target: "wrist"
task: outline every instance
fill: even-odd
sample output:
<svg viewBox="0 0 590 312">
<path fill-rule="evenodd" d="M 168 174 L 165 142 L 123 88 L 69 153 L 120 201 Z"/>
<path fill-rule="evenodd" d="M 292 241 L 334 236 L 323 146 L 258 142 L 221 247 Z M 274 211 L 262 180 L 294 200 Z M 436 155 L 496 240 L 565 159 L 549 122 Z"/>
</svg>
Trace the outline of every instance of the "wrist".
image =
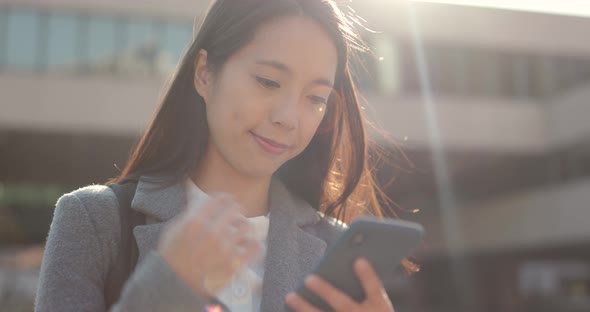
<svg viewBox="0 0 590 312">
<path fill-rule="evenodd" d="M 208 292 L 205 286 L 203 274 L 195 274 L 192 268 L 187 268 L 174 257 L 159 250 L 158 252 L 166 264 L 170 269 L 178 278 L 184 284 L 191 289 L 194 294 L 210 302 L 215 296 Z"/>
</svg>

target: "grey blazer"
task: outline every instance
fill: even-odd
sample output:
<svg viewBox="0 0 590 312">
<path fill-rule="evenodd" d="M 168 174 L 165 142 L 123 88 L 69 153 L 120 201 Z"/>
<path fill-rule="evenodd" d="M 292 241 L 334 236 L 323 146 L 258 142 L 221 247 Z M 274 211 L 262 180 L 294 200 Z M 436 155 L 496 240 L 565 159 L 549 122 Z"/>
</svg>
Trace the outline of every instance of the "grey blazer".
<svg viewBox="0 0 590 312">
<path fill-rule="evenodd" d="M 34 311 L 104 311 L 103 286 L 109 267 L 116 258 L 120 235 L 120 228 L 116 197 L 110 188 L 99 185 L 91 185 L 62 196 L 57 202 L 44 253 Z M 331 218 L 322 218 L 319 212 L 302 200 L 292 195 L 278 179 L 273 178 L 270 189 L 270 215 L 266 257 L 261 304 L 261 311 L 284 311 L 284 299 L 287 293 L 294 290 L 321 259 L 326 249 L 346 226 Z M 191 290 L 169 267 L 155 250 L 163 227 L 185 207 L 186 200 L 184 184 L 180 183 L 164 188 L 141 177 L 138 183 L 136 194 L 132 201 L 131 208 L 146 214 L 146 225 L 137 226 L 133 231 L 139 250 L 138 264 L 125 285 L 120 298 L 111 311 L 201 311 L 205 300 L 194 294 Z"/>
</svg>

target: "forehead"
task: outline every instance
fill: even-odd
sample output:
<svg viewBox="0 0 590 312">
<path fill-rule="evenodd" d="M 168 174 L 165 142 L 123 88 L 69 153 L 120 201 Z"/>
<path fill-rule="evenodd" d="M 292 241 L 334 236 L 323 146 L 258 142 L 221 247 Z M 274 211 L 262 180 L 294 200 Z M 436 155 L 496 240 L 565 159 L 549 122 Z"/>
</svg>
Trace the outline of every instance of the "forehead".
<svg viewBox="0 0 590 312">
<path fill-rule="evenodd" d="M 320 25 L 308 18 L 302 17 L 284 17 L 275 19 L 262 25 L 256 32 L 252 41 L 244 47 L 234 56 L 241 61 L 254 64 L 262 60 L 269 60 L 284 63 L 295 75 L 306 75 L 315 76 L 309 78 L 324 78 L 333 80 L 337 67 L 337 52 L 333 41 Z"/>
</svg>

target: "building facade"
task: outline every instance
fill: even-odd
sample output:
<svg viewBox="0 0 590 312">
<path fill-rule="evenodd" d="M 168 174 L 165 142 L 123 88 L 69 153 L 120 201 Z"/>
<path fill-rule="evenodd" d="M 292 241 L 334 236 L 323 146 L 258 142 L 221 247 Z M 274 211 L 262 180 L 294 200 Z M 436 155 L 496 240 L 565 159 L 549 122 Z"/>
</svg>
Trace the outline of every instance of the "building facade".
<svg viewBox="0 0 590 312">
<path fill-rule="evenodd" d="M 560 311 L 581 311 L 590 308 L 590 268 L 582 263 L 589 261 L 590 221 L 590 122 L 590 43 L 585 38 L 590 18 L 402 1 L 371 0 L 352 2 L 353 9 L 367 21 L 367 27 L 378 32 L 362 31 L 374 54 L 361 56 L 354 68 L 367 116 L 394 140 L 384 140 L 374 132 L 370 134 L 397 166 L 381 168 L 378 175 L 382 181 L 397 180 L 385 188 L 398 207 L 398 216 L 424 223 L 428 235 L 416 261 L 424 267 L 414 278 L 404 279 L 392 293 L 400 311 L 530 311 L 540 302 L 559 303 Z M 0 207 L 4 216 L 0 226 L 0 241 L 7 246 L 44 242 L 56 198 L 62 193 L 89 183 L 102 183 L 116 175 L 156 109 L 177 64 L 191 40 L 196 22 L 206 9 L 209 1 L 149 1 L 0 0 Z"/>
</svg>

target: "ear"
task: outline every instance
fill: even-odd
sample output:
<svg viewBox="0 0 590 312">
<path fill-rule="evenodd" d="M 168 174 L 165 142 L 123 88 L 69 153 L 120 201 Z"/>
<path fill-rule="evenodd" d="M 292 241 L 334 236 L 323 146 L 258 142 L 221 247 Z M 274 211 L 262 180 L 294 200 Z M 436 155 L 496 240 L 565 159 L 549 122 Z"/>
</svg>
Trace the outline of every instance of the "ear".
<svg viewBox="0 0 590 312">
<path fill-rule="evenodd" d="M 206 101 L 210 92 L 211 86 L 210 72 L 208 67 L 207 58 L 207 50 L 201 49 L 198 53 L 195 61 L 194 84 L 196 90 L 199 95 Z"/>
</svg>

